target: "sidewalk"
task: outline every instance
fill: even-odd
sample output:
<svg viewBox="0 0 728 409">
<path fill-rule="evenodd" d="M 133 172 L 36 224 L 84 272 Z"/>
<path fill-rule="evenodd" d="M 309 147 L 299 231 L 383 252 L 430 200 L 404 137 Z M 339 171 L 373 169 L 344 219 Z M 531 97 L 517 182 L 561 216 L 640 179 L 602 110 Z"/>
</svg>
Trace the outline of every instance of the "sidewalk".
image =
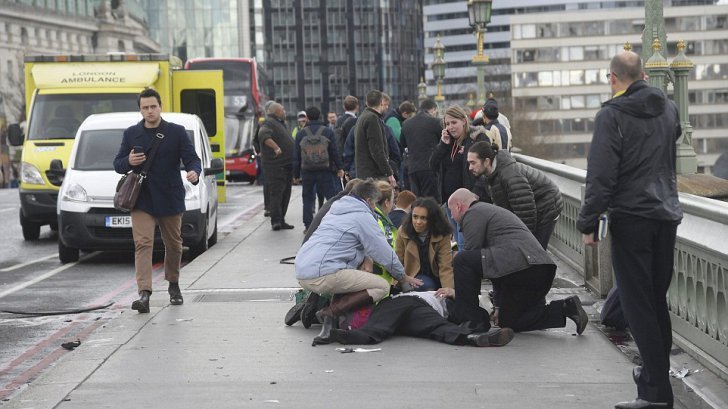
<svg viewBox="0 0 728 409">
<path fill-rule="evenodd" d="M 591 323 L 582 336 L 577 336 L 570 320 L 566 328 L 518 334 L 510 344 L 501 348 L 457 347 L 414 338 L 395 337 L 371 348 L 381 348 L 380 352 L 339 354 L 335 349 L 341 345 L 310 346 L 317 329 L 304 329 L 299 323 L 289 328 L 282 323 L 285 312 L 293 305 L 292 295 L 298 288 L 291 264 L 279 264 L 281 258 L 295 255 L 302 238 L 300 190 L 295 189 L 287 221 L 297 226 L 294 230 L 273 232 L 261 211 L 182 270 L 181 281 L 186 304 L 177 308 L 169 305 L 165 282 L 156 287 L 150 314 L 138 314 L 128 309 L 60 360 L 54 367 L 0 408 L 176 408 L 334 408 L 612 408 L 615 402 L 634 399 L 636 390 L 631 378 L 632 362 Z M 711 407 L 700 403 L 676 403 L 675 408 Z M 685 387 L 675 379 L 676 398 L 687 394 Z M 724 389 L 713 394 L 719 405 L 728 397 Z M 565 290 L 555 289 L 555 296 L 561 299 Z M 589 298 L 585 291 L 577 294 Z"/>
</svg>

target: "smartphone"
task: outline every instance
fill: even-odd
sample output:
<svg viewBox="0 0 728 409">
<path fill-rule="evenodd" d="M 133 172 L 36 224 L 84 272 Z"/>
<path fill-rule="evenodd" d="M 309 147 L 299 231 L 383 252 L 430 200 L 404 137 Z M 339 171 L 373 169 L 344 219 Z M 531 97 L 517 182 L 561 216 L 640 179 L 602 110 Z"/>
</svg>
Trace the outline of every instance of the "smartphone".
<svg viewBox="0 0 728 409">
<path fill-rule="evenodd" d="M 595 240 L 598 241 L 602 240 L 606 238 L 608 233 L 608 217 L 606 213 L 600 216 L 598 220 L 598 228 L 596 233 L 595 234 Z"/>
<path fill-rule="evenodd" d="M 144 148 L 141 146 L 138 145 L 133 147 L 133 150 L 135 154 L 142 153 L 144 153 Z"/>
</svg>

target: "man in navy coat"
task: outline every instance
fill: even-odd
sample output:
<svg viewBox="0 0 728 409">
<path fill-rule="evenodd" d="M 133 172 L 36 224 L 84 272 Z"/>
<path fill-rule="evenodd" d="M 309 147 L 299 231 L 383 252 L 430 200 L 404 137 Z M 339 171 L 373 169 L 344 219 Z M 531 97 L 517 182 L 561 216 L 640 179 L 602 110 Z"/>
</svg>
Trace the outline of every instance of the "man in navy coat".
<svg viewBox="0 0 728 409">
<path fill-rule="evenodd" d="M 131 213 L 132 221 L 132 230 L 135 246 L 135 263 L 136 277 L 140 299 L 132 302 L 132 309 L 142 313 L 149 313 L 149 298 L 152 292 L 152 258 L 155 225 L 158 224 L 165 247 L 165 258 L 164 263 L 165 277 L 169 283 L 170 304 L 181 305 L 183 300 L 178 282 L 182 251 L 181 224 L 182 216 L 185 210 L 185 191 L 179 169 L 181 160 L 187 172 L 186 179 L 193 184 L 197 184 L 201 169 L 201 161 L 197 155 L 184 127 L 164 121 L 161 117 L 161 97 L 155 90 L 147 88 L 141 92 L 138 98 L 138 104 L 144 119 L 137 124 L 125 130 L 120 148 L 114 162 L 115 171 L 123 174 L 133 170 L 141 173 L 155 137 L 160 138 L 155 156 L 145 179 L 137 202 Z M 139 153 L 135 147 L 142 149 Z"/>
</svg>

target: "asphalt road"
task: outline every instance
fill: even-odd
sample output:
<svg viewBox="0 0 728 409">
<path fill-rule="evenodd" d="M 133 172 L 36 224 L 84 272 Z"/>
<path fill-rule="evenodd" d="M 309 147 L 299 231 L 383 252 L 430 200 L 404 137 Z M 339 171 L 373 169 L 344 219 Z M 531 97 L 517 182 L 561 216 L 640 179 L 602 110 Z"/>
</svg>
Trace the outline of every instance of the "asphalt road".
<svg viewBox="0 0 728 409">
<path fill-rule="evenodd" d="M 58 258 L 56 233 L 44 226 L 38 241 L 24 241 L 18 219 L 19 197 L 16 189 L 0 189 L 0 296 L 0 339 L 0 401 L 32 380 L 56 360 L 64 351 L 58 347 L 63 343 L 83 339 L 89 333 L 128 310 L 130 302 L 136 297 L 133 253 L 95 252 L 82 254 L 78 263 L 61 264 Z M 228 200 L 219 207 L 218 231 L 220 235 L 227 235 L 247 219 L 262 209 L 262 187 L 245 184 L 228 184 Z M 154 282 L 163 281 L 162 254 L 154 254 Z M 88 312 L 54 315 L 46 314 L 81 309 L 92 309 Z M 93 308 L 110 304 L 108 308 L 94 309 Z M 183 264 L 188 259 L 185 254 Z"/>
</svg>

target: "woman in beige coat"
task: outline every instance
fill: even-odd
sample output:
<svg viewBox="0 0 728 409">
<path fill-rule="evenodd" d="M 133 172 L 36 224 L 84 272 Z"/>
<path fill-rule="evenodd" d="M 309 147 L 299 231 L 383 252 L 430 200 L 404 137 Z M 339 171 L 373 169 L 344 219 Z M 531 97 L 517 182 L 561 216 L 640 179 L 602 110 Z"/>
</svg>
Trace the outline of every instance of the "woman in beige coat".
<svg viewBox="0 0 728 409">
<path fill-rule="evenodd" d="M 407 275 L 421 280 L 425 283 L 416 290 L 420 291 L 437 290 L 441 288 L 447 288 L 454 289 L 454 278 L 452 264 L 451 235 L 451 227 L 441 207 L 431 198 L 419 198 L 412 204 L 412 211 L 405 219 L 398 232 L 395 247 L 395 251 L 404 268 Z M 427 260 L 424 264 L 421 260 Z"/>
</svg>

